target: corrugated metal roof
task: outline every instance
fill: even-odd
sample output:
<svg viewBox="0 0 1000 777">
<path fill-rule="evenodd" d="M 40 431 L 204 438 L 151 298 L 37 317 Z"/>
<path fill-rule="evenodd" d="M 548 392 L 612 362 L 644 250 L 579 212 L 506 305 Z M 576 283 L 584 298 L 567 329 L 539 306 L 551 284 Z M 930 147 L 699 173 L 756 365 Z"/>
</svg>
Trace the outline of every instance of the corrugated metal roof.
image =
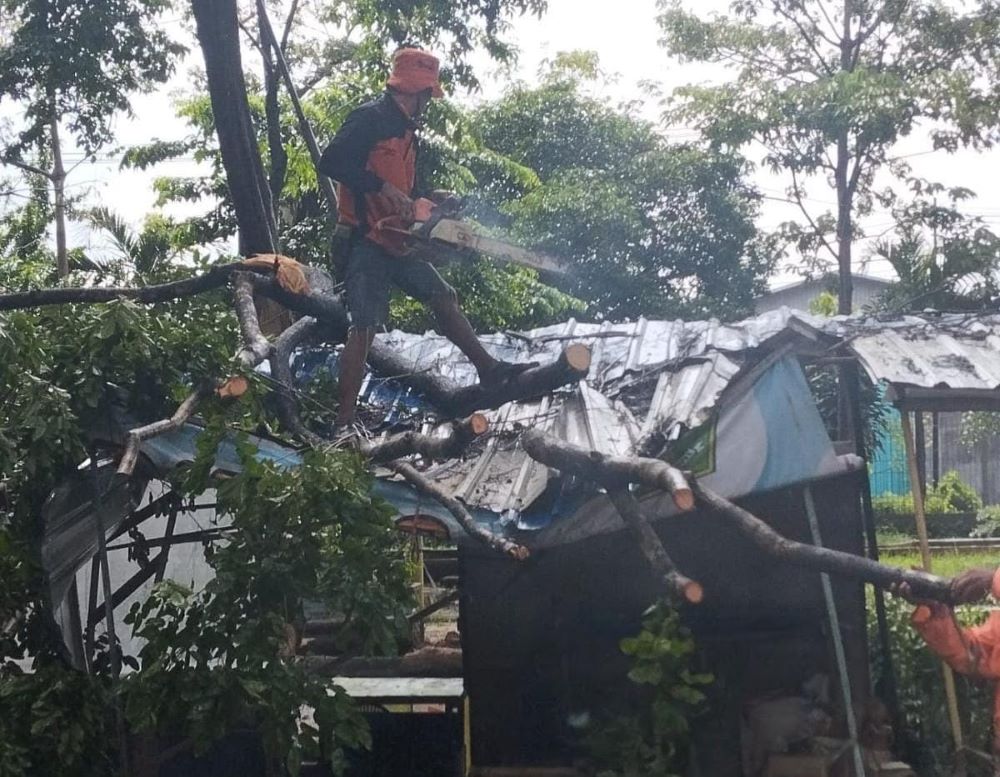
<svg viewBox="0 0 1000 777">
<path fill-rule="evenodd" d="M 519 432 L 527 428 L 542 428 L 569 442 L 607 453 L 629 454 L 643 438 L 655 432 L 669 436 L 704 423 L 727 388 L 741 372 L 789 338 L 819 341 L 830 347 L 842 342 L 854 350 L 873 379 L 924 387 L 993 388 L 1000 386 L 1000 316 L 940 315 L 909 316 L 888 320 L 860 317 L 819 318 L 783 307 L 737 323 L 640 320 L 622 323 L 582 323 L 574 320 L 525 332 L 487 335 L 482 341 L 496 357 L 516 361 L 553 361 L 570 341 L 587 343 L 593 351 L 589 377 L 543 398 L 509 404 L 488 413 L 492 425 L 488 440 L 478 445 L 467 459 L 430 468 L 429 473 L 471 505 L 516 520 L 545 490 L 550 478 L 547 468 L 530 459 L 518 445 Z M 454 345 L 436 333 L 410 334 L 396 331 L 380 336 L 383 341 L 411 360 L 412 371 L 434 370 L 461 386 L 476 382 L 475 371 Z M 397 384 L 393 401 L 406 394 L 411 405 L 416 399 Z"/>
<path fill-rule="evenodd" d="M 908 316 L 892 321 L 862 320 L 841 320 L 839 335 L 850 337 L 850 346 L 872 378 L 895 384 L 928 388 L 973 389 L 993 390 L 1000 387 L 1000 316 L 987 316 L 967 314 L 928 314 L 923 316 Z"/>
<path fill-rule="evenodd" d="M 499 358 L 515 361 L 554 361 L 569 342 L 584 342 L 592 348 L 592 363 L 588 378 L 539 399 L 510 403 L 487 413 L 492 427 L 487 440 L 477 445 L 465 460 L 448 462 L 430 468 L 427 473 L 469 504 L 515 521 L 547 489 L 550 471 L 527 456 L 517 441 L 524 428 L 542 428 L 566 441 L 609 454 L 633 453 L 641 439 L 654 431 L 669 435 L 701 424 L 709 416 L 724 390 L 750 360 L 754 351 L 791 332 L 817 333 L 823 321 L 787 310 L 773 312 L 735 324 L 723 324 L 715 320 L 699 322 L 640 320 L 624 323 L 581 323 L 574 320 L 525 332 L 488 335 L 481 338 L 489 351 Z M 460 386 L 476 382 L 475 370 L 452 343 L 435 333 L 412 334 L 395 331 L 379 337 L 409 361 L 410 371 L 434 370 Z M 403 386 L 371 381 L 367 399 L 385 407 L 416 401 Z"/>
</svg>

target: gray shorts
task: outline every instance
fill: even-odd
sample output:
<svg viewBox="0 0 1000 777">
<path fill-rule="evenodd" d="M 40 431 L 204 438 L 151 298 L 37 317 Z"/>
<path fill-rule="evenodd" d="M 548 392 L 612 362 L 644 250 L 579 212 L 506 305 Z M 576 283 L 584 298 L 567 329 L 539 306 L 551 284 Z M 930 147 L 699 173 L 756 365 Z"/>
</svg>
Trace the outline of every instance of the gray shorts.
<svg viewBox="0 0 1000 777">
<path fill-rule="evenodd" d="M 346 298 L 352 326 L 360 328 L 382 328 L 388 319 L 390 297 L 393 284 L 423 304 L 431 304 L 442 297 L 456 299 L 456 291 L 446 283 L 431 264 L 422 260 L 394 256 L 372 241 L 363 238 L 357 240 L 352 246 L 348 260 L 345 282 L 346 286 Z"/>
</svg>

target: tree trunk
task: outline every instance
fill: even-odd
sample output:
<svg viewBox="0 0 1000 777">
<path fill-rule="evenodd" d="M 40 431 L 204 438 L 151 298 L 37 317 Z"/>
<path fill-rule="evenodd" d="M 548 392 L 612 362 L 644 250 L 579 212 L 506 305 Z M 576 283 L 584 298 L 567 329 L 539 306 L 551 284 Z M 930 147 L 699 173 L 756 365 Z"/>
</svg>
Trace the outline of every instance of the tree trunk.
<svg viewBox="0 0 1000 777">
<path fill-rule="evenodd" d="M 279 247 L 270 191 L 261 160 L 251 119 L 242 67 L 236 0 L 192 0 L 197 34 L 205 60 L 209 92 L 220 149 L 239 230 L 239 251 L 244 255 L 275 252 Z"/>
<path fill-rule="evenodd" d="M 66 175 L 62 155 L 57 112 L 53 101 L 50 128 L 51 149 L 53 158 L 53 168 L 50 178 L 53 186 L 57 271 L 59 278 L 66 278 L 69 273 L 66 227 L 65 188 Z"/>
<path fill-rule="evenodd" d="M 852 282 L 851 271 L 853 230 L 851 209 L 852 197 L 848 182 L 849 153 L 848 138 L 848 130 L 846 126 L 837 136 L 835 180 L 837 192 L 837 222 L 836 231 L 838 254 L 839 287 L 838 300 L 838 314 L 849 315 L 852 311 Z M 840 44 L 840 68 L 843 73 L 852 70 L 852 52 L 855 44 L 851 34 L 852 0 L 844 0 L 843 15 L 843 29 Z"/>
</svg>

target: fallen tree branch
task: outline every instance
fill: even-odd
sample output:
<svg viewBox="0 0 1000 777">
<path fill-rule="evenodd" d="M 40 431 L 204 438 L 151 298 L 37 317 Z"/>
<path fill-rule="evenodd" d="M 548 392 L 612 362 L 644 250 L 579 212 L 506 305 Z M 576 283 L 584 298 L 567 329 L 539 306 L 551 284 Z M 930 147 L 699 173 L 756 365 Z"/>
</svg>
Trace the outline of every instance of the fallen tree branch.
<svg viewBox="0 0 1000 777">
<path fill-rule="evenodd" d="M 435 499 L 450 512 L 470 536 L 493 549 L 520 561 L 528 558 L 529 552 L 527 548 L 499 535 L 494 534 L 476 523 L 464 505 L 409 464 L 397 461 L 391 464 L 391 468 L 420 491 Z"/>
<path fill-rule="evenodd" d="M 275 342 L 269 362 L 273 379 L 276 383 L 275 394 L 280 422 L 293 434 L 310 446 L 319 447 L 327 442 L 321 437 L 307 428 L 302 421 L 297 403 L 293 394 L 294 383 L 290 365 L 292 351 L 306 339 L 315 333 L 319 327 L 317 320 L 308 316 L 300 319 L 282 333 Z"/>
<path fill-rule="evenodd" d="M 458 457 L 471 441 L 485 433 L 490 426 L 486 416 L 477 413 L 462 421 L 452 422 L 449 434 L 443 437 L 437 437 L 410 431 L 399 434 L 379 442 L 363 442 L 360 446 L 360 451 L 374 463 L 381 463 L 416 454 L 431 460 L 443 460 Z"/>
<path fill-rule="evenodd" d="M 248 270 L 242 263 L 232 263 L 211 268 L 204 274 L 167 283 L 142 287 L 64 287 L 40 289 L 0 295 L 0 311 L 30 308 L 73 303 L 102 303 L 124 298 L 147 304 L 157 303 L 196 295 L 225 285 L 233 272 L 239 269 Z"/>
<path fill-rule="evenodd" d="M 825 572 L 871 583 L 885 589 L 897 583 L 908 583 L 915 597 L 935 600 L 948 604 L 952 603 L 951 581 L 920 571 L 889 567 L 864 557 L 789 540 L 772 529 L 760 518 L 707 489 L 695 481 L 691 481 L 696 499 L 714 512 L 728 520 L 752 541 L 765 554 L 783 561 L 815 571 Z"/>
<path fill-rule="evenodd" d="M 271 350 L 271 344 L 264 336 L 261 331 L 258 315 L 254 305 L 252 284 L 240 274 L 234 282 L 234 305 L 241 332 L 243 345 L 236 358 L 244 370 L 249 370 L 269 356 Z"/>
<path fill-rule="evenodd" d="M 530 429 L 522 435 L 521 442 L 526 452 L 534 459 L 546 465 L 588 481 L 598 483 L 610 490 L 619 490 L 629 483 L 638 483 L 650 488 L 670 492 L 675 504 L 681 511 L 690 511 L 694 506 L 694 497 L 690 486 L 682 473 L 662 460 L 637 457 L 614 456 L 572 445 L 536 429 Z"/>
<path fill-rule="evenodd" d="M 642 516 L 639 503 L 626 486 L 609 492 L 609 497 L 626 525 L 631 531 L 637 543 L 653 570 L 660 579 L 671 596 L 677 601 L 697 604 L 702 601 L 704 595 L 703 586 L 680 573 L 648 521 Z"/>
<path fill-rule="evenodd" d="M 296 293 L 283 288 L 265 268 L 254 268 L 242 263 L 232 263 L 211 268 L 204 274 L 169 283 L 145 287 L 108 287 L 52 288 L 0 295 L 0 311 L 76 303 L 103 303 L 122 298 L 151 304 L 192 296 L 220 287 L 232 279 L 237 286 L 242 282 L 248 282 L 255 292 L 274 300 L 290 310 L 316 318 L 329 329 L 333 340 L 343 343 L 349 327 L 347 310 L 333 290 L 333 280 L 317 268 L 306 268 L 311 291 Z M 414 372 L 412 363 L 387 346 L 376 341 L 369 352 L 369 363 L 379 373 L 392 376 L 421 393 L 443 412 L 453 417 L 467 416 L 475 410 L 498 407 L 508 402 L 545 394 L 586 375 L 590 364 L 590 351 L 584 344 L 574 344 L 567 347 L 555 362 L 526 370 L 511 380 L 493 385 L 478 384 L 461 388 L 431 371 Z M 248 362 L 261 344 L 252 340 L 250 352 L 241 352 L 241 362 Z"/>
<path fill-rule="evenodd" d="M 190 419 L 199 402 L 213 393 L 215 386 L 209 382 L 205 382 L 195 389 L 178 407 L 172 416 L 168 419 L 162 419 L 129 431 L 125 448 L 116 473 L 121 476 L 130 477 L 133 473 L 138 459 L 139 449 L 142 441 L 179 428 Z"/>
<path fill-rule="evenodd" d="M 496 408 L 508 402 L 546 394 L 562 386 L 585 377 L 589 370 L 591 355 L 588 346 L 578 343 L 567 346 L 556 361 L 525 370 L 510 380 L 490 385 L 479 383 L 461 388 L 431 372 L 415 373 L 411 362 L 390 349 L 379 347 L 377 341 L 370 352 L 369 363 L 380 373 L 394 376 L 421 393 L 442 412 L 452 416 L 464 416 L 476 410 Z"/>
</svg>

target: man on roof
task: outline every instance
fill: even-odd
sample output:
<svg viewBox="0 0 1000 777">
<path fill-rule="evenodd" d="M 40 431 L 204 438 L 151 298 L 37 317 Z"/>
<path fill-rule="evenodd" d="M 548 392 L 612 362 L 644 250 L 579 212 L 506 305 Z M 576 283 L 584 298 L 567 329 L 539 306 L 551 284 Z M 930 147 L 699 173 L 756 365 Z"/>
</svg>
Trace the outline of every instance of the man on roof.
<svg viewBox="0 0 1000 777">
<path fill-rule="evenodd" d="M 430 263 L 410 256 L 406 237 L 401 230 L 414 224 L 415 207 L 414 194 L 420 121 L 431 99 L 443 95 L 439 81 L 439 60 L 430 53 L 407 47 L 395 53 L 385 93 L 351 112 L 322 156 L 318 170 L 338 182 L 339 236 L 347 233 L 344 272 L 350 327 L 340 362 L 339 403 L 336 431 L 341 436 L 361 433 L 355 421 L 357 398 L 364 375 L 366 358 L 375 333 L 387 323 L 392 285 L 429 306 L 441 333 L 450 339 L 475 366 L 481 382 L 505 381 L 529 366 L 496 360 L 485 350 L 458 304 L 457 295 Z"/>
</svg>

